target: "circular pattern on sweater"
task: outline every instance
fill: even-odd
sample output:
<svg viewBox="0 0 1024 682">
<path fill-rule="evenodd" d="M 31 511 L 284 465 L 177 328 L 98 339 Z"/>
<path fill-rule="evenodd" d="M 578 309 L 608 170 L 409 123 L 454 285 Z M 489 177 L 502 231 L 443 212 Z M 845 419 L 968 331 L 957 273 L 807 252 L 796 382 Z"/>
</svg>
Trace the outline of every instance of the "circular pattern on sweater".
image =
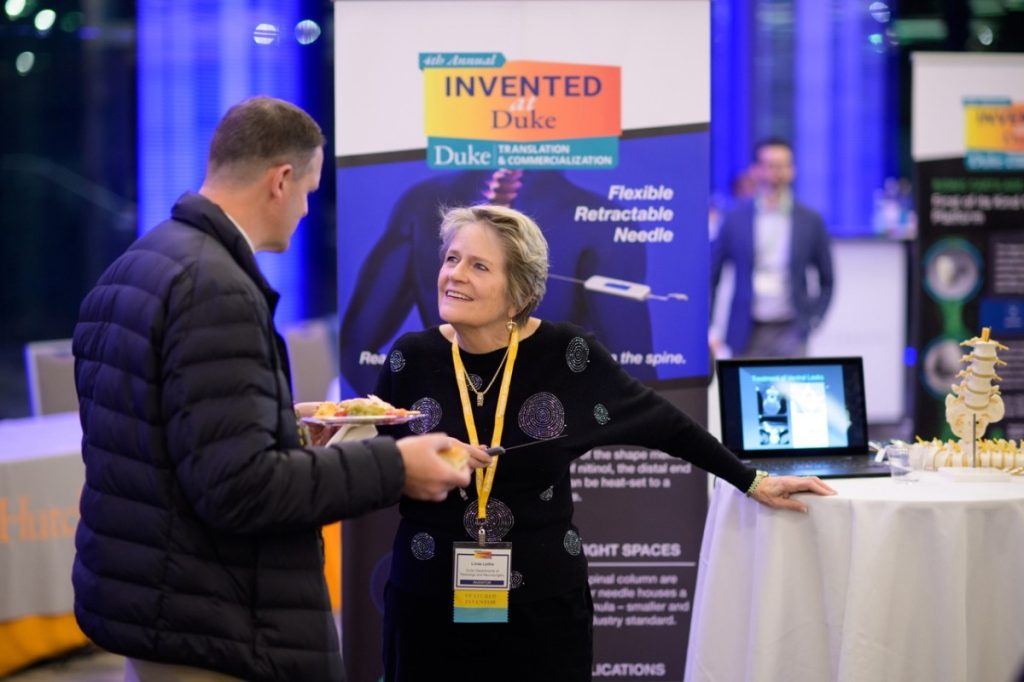
<svg viewBox="0 0 1024 682">
<path fill-rule="evenodd" d="M 510 583 L 510 589 L 514 590 L 520 587 L 524 584 L 524 580 L 523 575 L 518 571 L 514 570 L 511 572 Z"/>
<path fill-rule="evenodd" d="M 417 419 L 414 419 L 409 422 L 409 427 L 412 432 L 418 434 L 426 433 L 433 430 L 440 422 L 442 415 L 442 409 L 440 404 L 432 398 L 425 397 L 416 401 L 411 407 L 412 410 L 421 412 L 423 416 Z"/>
<path fill-rule="evenodd" d="M 573 556 L 578 556 L 582 549 L 582 541 L 580 536 L 575 530 L 571 529 L 564 535 L 563 546 L 568 553 Z"/>
<path fill-rule="evenodd" d="M 565 426 L 565 410 L 559 399 L 550 392 L 540 392 L 528 398 L 522 405 L 518 414 L 518 425 L 524 433 L 536 439 L 549 439 L 558 436 L 563 430 Z"/>
<path fill-rule="evenodd" d="M 566 352 L 566 359 L 569 369 L 576 373 L 584 372 L 589 362 L 589 347 L 585 339 L 581 337 L 574 337 L 569 343 Z"/>
<path fill-rule="evenodd" d="M 420 532 L 413 536 L 411 543 L 411 550 L 414 557 L 419 560 L 429 560 L 435 557 L 436 544 L 434 538 L 429 534 L 425 532 Z"/>
<path fill-rule="evenodd" d="M 474 388 L 478 391 L 482 389 L 483 385 L 483 381 L 482 377 L 476 374 L 469 374 L 468 377 L 470 382 Z"/>
<path fill-rule="evenodd" d="M 593 414 L 596 422 L 600 425 L 606 425 L 610 420 L 610 415 L 606 406 L 600 403 L 599 403 L 594 406 Z"/>
<path fill-rule="evenodd" d="M 404 356 L 401 351 L 396 349 L 397 350 L 393 350 L 389 358 L 389 365 L 390 369 L 393 373 L 397 373 L 403 370 L 406 365 L 406 362 Z"/>
<path fill-rule="evenodd" d="M 464 527 L 468 535 L 474 540 L 478 540 L 478 529 L 482 526 L 485 530 L 487 542 L 496 542 L 501 541 L 514 525 L 514 517 L 510 509 L 506 504 L 495 498 L 491 498 L 486 505 L 486 518 L 482 520 L 477 518 L 478 508 L 478 500 L 473 500 L 467 505 L 463 518 Z"/>
<path fill-rule="evenodd" d="M 553 486 L 549 486 L 538 495 L 541 500 L 546 502 L 551 500 L 553 497 Z"/>
</svg>

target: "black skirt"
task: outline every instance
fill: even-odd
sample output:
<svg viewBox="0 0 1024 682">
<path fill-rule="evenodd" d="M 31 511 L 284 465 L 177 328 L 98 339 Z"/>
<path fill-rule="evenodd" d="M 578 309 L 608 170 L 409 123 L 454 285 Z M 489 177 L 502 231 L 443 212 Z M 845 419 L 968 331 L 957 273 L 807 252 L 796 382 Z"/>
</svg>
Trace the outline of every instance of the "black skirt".
<svg viewBox="0 0 1024 682">
<path fill-rule="evenodd" d="M 510 603 L 508 623 L 469 624 L 453 622 L 453 596 L 424 596 L 404 591 L 389 582 L 385 591 L 383 656 L 386 682 L 486 681 L 491 682 L 590 682 L 593 654 L 593 607 L 589 585 L 554 597 L 520 604 Z"/>
</svg>

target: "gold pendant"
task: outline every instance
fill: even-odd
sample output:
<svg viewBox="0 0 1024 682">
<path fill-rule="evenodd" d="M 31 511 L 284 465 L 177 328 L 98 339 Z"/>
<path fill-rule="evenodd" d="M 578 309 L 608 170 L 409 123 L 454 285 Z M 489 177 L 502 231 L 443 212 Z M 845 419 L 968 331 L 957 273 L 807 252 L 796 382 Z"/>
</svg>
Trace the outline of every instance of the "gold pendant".
<svg viewBox="0 0 1024 682">
<path fill-rule="evenodd" d="M 477 407 L 482 407 L 484 402 L 484 395 L 478 393 L 476 397 L 476 403 Z"/>
</svg>

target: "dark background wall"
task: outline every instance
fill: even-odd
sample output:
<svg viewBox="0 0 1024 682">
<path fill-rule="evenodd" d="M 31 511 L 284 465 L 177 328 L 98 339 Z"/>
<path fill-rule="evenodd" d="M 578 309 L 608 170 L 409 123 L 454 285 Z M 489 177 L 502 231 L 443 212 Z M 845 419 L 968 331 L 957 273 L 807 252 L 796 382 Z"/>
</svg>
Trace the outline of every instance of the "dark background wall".
<svg viewBox="0 0 1024 682">
<path fill-rule="evenodd" d="M 138 228 L 138 19 L 174 10 L 181 39 L 162 54 L 175 68 L 216 46 L 197 44 L 185 8 L 202 4 L 153 0 L 144 4 L 116 0 L 10 0 L 0 17 L 0 418 L 24 416 L 29 410 L 22 351 L 27 341 L 71 336 L 79 302 L 105 267 L 135 238 Z M 712 190 L 721 207 L 730 201 L 732 179 L 744 171 L 754 139 L 776 133 L 794 139 L 798 164 L 813 169 L 827 162 L 828 174 L 805 172 L 797 191 L 824 212 L 837 236 L 878 234 L 874 220 L 875 198 L 888 178 L 909 180 L 909 53 L 914 50 L 1024 51 L 1024 0 L 902 0 L 896 2 L 781 0 L 712 0 L 713 73 Z M 301 297 L 304 317 L 326 316 L 336 310 L 334 173 L 325 172 L 321 190 L 303 227 L 306 242 L 298 259 L 300 276 L 283 295 Z M 302 80 L 308 107 L 331 138 L 333 122 L 332 3 L 326 0 L 290 0 L 289 5 L 324 29 L 290 77 Z M 283 4 L 247 0 L 236 9 L 254 16 Z M 849 142 L 852 129 L 842 121 L 856 121 L 874 134 Z M 237 21 L 238 40 L 252 41 L 255 24 Z M 824 110 L 832 124 L 823 127 L 815 123 Z M 290 28 L 279 39 L 295 40 Z"/>
</svg>

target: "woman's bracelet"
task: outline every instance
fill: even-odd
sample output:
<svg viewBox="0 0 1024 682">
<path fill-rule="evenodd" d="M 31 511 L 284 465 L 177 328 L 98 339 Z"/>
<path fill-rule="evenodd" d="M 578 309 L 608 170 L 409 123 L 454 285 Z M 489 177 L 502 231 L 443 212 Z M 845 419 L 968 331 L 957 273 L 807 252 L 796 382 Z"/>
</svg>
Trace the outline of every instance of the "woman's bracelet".
<svg viewBox="0 0 1024 682">
<path fill-rule="evenodd" d="M 753 480 L 745 493 L 748 497 L 753 495 L 756 491 L 764 479 L 769 476 L 768 472 L 761 470 L 757 470 Z"/>
</svg>

